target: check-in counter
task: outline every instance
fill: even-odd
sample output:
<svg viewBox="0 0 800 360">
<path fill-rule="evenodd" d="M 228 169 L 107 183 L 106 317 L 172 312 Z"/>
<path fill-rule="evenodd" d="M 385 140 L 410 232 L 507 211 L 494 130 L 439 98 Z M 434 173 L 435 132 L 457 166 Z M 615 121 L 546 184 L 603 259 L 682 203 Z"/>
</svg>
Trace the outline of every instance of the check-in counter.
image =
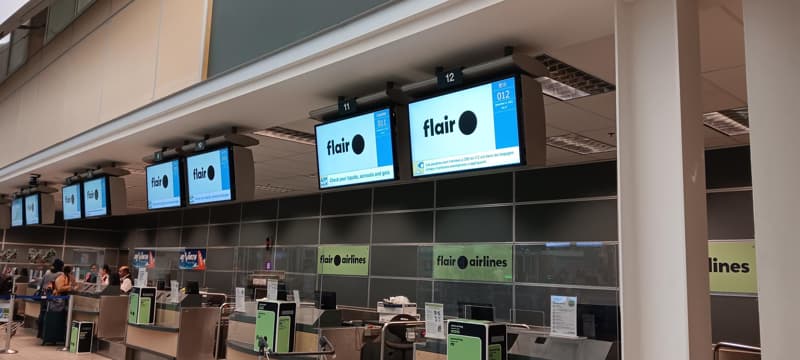
<svg viewBox="0 0 800 360">
<path fill-rule="evenodd" d="M 180 298 L 173 300 L 169 292 L 159 291 L 156 296 L 156 310 L 155 323 L 151 325 L 145 325 L 126 323 L 125 345 L 135 359 L 137 352 L 146 353 L 152 357 L 168 359 L 214 359 L 214 355 L 217 327 L 220 316 L 220 309 L 216 307 L 202 307 L 200 295 L 190 295 L 180 294 Z"/>
<path fill-rule="evenodd" d="M 295 345 L 294 352 L 319 352 L 320 337 L 324 335 L 335 348 L 337 359 L 360 359 L 362 348 L 369 342 L 379 341 L 376 336 L 380 332 L 375 330 L 371 332 L 364 326 L 351 326 L 347 323 L 361 324 L 366 323 L 377 323 L 379 317 L 375 309 L 340 307 L 335 310 L 323 310 L 315 308 L 312 303 L 302 303 L 297 312 L 295 335 Z M 227 360 L 256 360 L 258 355 L 254 348 L 256 315 L 255 302 L 247 302 L 246 312 L 235 312 L 229 319 L 228 337 L 226 343 Z"/>
<path fill-rule="evenodd" d="M 79 283 L 72 296 L 73 306 L 72 319 L 76 321 L 93 322 L 96 337 L 103 339 L 120 339 L 124 337 L 125 331 L 125 322 L 127 310 L 127 297 L 120 295 L 119 286 L 112 286 L 87 283 Z"/>
<path fill-rule="evenodd" d="M 24 304 L 23 310 L 24 320 L 24 326 L 27 328 L 37 328 L 38 324 L 37 322 L 39 317 L 42 304 L 39 300 L 26 299 L 22 301 Z M 17 288 L 17 294 L 32 296 L 36 291 L 36 287 L 35 283 L 28 283 L 21 291 Z"/>
</svg>

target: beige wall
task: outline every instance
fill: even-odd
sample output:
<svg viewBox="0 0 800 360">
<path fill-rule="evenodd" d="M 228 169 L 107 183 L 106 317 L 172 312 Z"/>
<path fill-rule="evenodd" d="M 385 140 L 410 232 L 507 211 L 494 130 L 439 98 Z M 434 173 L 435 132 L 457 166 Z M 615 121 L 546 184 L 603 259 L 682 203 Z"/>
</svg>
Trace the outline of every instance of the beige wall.
<svg viewBox="0 0 800 360">
<path fill-rule="evenodd" d="M 24 66 L 0 85 L 0 167 L 4 166 L 102 124 L 153 101 L 171 94 L 201 80 L 206 24 L 206 0 L 98 0 L 95 4 L 41 50 L 32 56 Z"/>
</svg>

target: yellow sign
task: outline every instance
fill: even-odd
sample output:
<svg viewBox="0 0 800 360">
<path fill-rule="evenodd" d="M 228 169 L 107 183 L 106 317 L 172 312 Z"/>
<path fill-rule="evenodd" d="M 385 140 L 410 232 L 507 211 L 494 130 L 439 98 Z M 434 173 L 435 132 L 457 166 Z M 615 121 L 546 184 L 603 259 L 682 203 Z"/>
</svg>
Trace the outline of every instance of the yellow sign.
<svg viewBox="0 0 800 360">
<path fill-rule="evenodd" d="M 755 249 L 754 241 L 736 241 L 714 242 L 709 242 L 709 252 L 708 265 L 710 277 L 710 284 L 711 292 L 742 293 L 757 293 L 757 279 Z"/>
</svg>

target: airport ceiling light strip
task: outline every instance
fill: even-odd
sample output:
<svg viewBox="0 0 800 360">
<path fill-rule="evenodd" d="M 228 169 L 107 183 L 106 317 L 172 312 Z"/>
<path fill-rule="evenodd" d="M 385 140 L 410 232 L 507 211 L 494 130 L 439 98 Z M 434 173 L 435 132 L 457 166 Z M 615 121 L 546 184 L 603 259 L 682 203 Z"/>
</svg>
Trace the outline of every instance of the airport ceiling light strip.
<svg viewBox="0 0 800 360">
<path fill-rule="evenodd" d="M 615 151 L 617 147 L 574 133 L 567 133 L 569 134 L 548 137 L 546 141 L 547 145 L 578 154 L 585 155 L 608 152 Z"/>
<path fill-rule="evenodd" d="M 728 136 L 736 136 L 749 134 L 749 117 L 748 108 L 744 107 L 745 108 L 739 108 L 717 111 L 704 114 L 704 125 Z"/>
<path fill-rule="evenodd" d="M 313 134 L 281 127 L 274 127 L 263 130 L 253 132 L 253 134 L 266 137 L 287 141 L 308 145 L 316 145 L 316 139 Z"/>
<path fill-rule="evenodd" d="M 564 101 L 571 100 L 587 96 L 601 94 L 615 91 L 614 85 L 576 68 L 546 54 L 542 54 L 534 58 L 543 64 L 549 73 L 547 77 L 541 77 L 537 79 L 541 84 L 543 93 L 554 98 Z"/>
</svg>

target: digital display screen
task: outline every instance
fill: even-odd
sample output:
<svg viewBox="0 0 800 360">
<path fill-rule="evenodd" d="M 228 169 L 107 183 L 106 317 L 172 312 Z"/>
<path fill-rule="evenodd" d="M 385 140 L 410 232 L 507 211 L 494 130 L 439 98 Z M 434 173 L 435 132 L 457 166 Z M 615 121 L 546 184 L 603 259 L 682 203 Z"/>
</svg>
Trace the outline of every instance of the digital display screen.
<svg viewBox="0 0 800 360">
<path fill-rule="evenodd" d="M 333 122 L 322 124 L 316 127 L 317 160 L 319 173 L 320 187 L 322 189 L 395 179 L 394 151 L 392 131 L 391 114 L 389 108 Z"/>
<path fill-rule="evenodd" d="M 83 183 L 83 187 L 85 210 L 85 216 L 90 217 L 103 216 L 108 215 L 108 197 L 107 193 L 108 189 L 107 178 L 103 177 L 86 181 Z"/>
<path fill-rule="evenodd" d="M 14 227 L 24 225 L 24 211 L 23 198 L 19 198 L 15 198 L 12 202 L 11 211 L 12 220 L 10 225 Z"/>
<path fill-rule="evenodd" d="M 62 196 L 63 214 L 64 220 L 80 219 L 82 216 L 82 210 L 81 205 L 82 201 L 81 197 L 80 184 L 73 184 L 62 187 Z"/>
<path fill-rule="evenodd" d="M 186 175 L 188 187 L 188 204 L 192 205 L 231 200 L 233 199 L 230 157 L 230 150 L 227 148 L 220 149 L 187 157 L 186 160 Z"/>
<path fill-rule="evenodd" d="M 24 199 L 25 215 L 25 225 L 36 225 L 40 224 L 40 199 L 39 194 L 26 195 Z"/>
<path fill-rule="evenodd" d="M 147 199 L 148 209 L 160 209 L 181 206 L 180 160 L 176 159 L 164 163 L 152 165 L 146 168 L 147 193 Z"/>
<path fill-rule="evenodd" d="M 411 103 L 409 103 L 409 117 L 412 171 L 415 177 L 521 164 L 522 160 L 520 145 L 518 102 L 515 76 Z"/>
</svg>

